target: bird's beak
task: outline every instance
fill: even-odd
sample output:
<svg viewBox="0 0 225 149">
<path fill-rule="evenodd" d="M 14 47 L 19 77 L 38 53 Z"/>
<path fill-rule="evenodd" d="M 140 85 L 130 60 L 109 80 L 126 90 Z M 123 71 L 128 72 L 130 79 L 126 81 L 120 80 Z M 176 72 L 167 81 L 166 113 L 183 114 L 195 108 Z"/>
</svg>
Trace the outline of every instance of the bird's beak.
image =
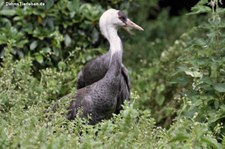
<svg viewBox="0 0 225 149">
<path fill-rule="evenodd" d="M 144 29 L 130 20 L 131 19 L 127 19 L 126 23 L 126 27 L 128 27 L 142 31 L 144 31 Z"/>
</svg>

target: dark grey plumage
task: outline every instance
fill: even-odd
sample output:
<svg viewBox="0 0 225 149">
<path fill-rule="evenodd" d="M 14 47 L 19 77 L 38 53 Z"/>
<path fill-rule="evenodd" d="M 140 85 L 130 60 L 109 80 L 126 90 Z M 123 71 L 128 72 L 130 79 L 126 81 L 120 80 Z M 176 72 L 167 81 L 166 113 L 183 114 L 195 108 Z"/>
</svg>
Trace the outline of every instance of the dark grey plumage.
<svg viewBox="0 0 225 149">
<path fill-rule="evenodd" d="M 110 65 L 108 70 L 104 77 L 98 81 L 92 84 L 78 90 L 76 95 L 70 104 L 69 111 L 67 115 L 68 120 L 69 119 L 73 119 L 77 116 L 78 112 L 80 117 L 90 117 L 89 124 L 95 124 L 101 120 L 110 118 L 115 110 L 117 105 L 117 95 L 119 91 L 120 82 L 121 76 L 121 71 L 122 53 L 115 53 L 112 57 Z M 79 114 L 79 110 L 80 108 L 81 112 Z"/>
<path fill-rule="evenodd" d="M 79 72 L 78 77 L 77 85 L 77 89 L 79 89 L 89 85 L 95 82 L 96 82 L 104 77 L 106 73 L 109 68 L 110 56 L 110 51 L 94 59 L 85 65 L 83 69 Z M 122 76 L 119 81 L 120 83 L 118 96 L 117 94 L 117 104 L 116 108 L 115 113 L 118 114 L 122 108 L 122 106 L 125 100 L 129 100 L 130 98 L 130 81 L 128 73 L 128 71 L 124 65 L 122 65 L 121 70 L 121 76 Z"/>
</svg>

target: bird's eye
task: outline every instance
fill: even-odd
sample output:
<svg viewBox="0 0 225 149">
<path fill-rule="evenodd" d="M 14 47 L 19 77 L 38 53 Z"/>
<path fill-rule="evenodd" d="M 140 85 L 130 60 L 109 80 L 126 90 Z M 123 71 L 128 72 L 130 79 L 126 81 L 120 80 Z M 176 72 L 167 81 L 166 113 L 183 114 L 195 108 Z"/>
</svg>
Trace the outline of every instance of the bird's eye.
<svg viewBox="0 0 225 149">
<path fill-rule="evenodd" d="M 126 23 L 127 18 L 125 14 L 121 11 L 119 11 L 118 14 L 119 18 L 122 22 Z"/>
<path fill-rule="evenodd" d="M 120 16 L 119 19 L 124 22 L 125 20 L 126 22 L 126 17 L 124 16 Z"/>
</svg>

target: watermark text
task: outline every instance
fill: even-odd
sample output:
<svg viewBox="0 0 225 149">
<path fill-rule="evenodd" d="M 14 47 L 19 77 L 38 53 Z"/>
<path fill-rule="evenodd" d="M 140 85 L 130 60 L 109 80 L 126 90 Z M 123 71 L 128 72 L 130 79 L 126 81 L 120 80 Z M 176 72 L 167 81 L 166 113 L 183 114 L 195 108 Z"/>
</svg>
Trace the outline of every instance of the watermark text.
<svg viewBox="0 0 225 149">
<path fill-rule="evenodd" d="M 40 6 L 45 6 L 45 3 L 43 2 L 4 2 L 3 4 L 6 6 L 20 7 L 25 6 L 37 7 Z"/>
</svg>

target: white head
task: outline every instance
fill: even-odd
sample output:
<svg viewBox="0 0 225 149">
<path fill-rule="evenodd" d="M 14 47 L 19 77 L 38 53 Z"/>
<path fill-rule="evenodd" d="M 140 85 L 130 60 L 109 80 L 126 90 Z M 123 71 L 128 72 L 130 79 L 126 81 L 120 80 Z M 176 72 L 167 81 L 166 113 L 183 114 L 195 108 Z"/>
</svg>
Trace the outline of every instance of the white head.
<svg viewBox="0 0 225 149">
<path fill-rule="evenodd" d="M 117 31 L 118 27 L 129 27 L 140 30 L 144 30 L 139 26 L 133 22 L 121 11 L 113 9 L 108 9 L 108 10 L 104 12 L 100 18 L 100 19 L 99 23 L 102 34 L 108 39 L 109 34 L 108 31 L 111 30 Z"/>
</svg>

